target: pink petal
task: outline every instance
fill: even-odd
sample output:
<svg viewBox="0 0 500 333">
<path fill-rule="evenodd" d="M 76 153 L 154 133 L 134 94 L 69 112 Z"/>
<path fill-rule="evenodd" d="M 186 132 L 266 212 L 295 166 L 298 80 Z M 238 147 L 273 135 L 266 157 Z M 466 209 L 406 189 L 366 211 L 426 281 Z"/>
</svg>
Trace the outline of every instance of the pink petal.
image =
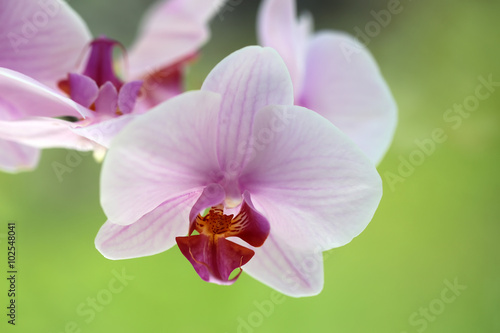
<svg viewBox="0 0 500 333">
<path fill-rule="evenodd" d="M 374 166 L 349 138 L 324 118 L 312 111 L 296 106 L 271 106 L 259 112 L 256 117 L 254 129 L 255 144 L 252 159 L 242 173 L 240 180 L 241 186 L 252 194 L 252 199 L 255 206 L 269 221 L 272 227 L 272 233 L 278 235 L 292 247 L 308 250 L 317 249 L 325 250 L 346 244 L 366 227 L 375 212 L 382 194 L 381 180 Z"/>
<path fill-rule="evenodd" d="M 70 96 L 72 100 L 85 107 L 88 108 L 92 105 L 98 96 L 99 92 L 99 88 L 95 82 L 95 81 L 88 77 L 87 76 L 75 73 L 70 73 L 69 76 L 70 91 Z"/>
<path fill-rule="evenodd" d="M 286 295 L 294 297 L 314 296 L 320 293 L 323 287 L 324 277 L 322 251 L 301 251 L 290 246 L 276 237 L 272 233 L 261 248 L 253 248 L 256 254 L 245 267 L 245 272 L 259 281 Z"/>
<path fill-rule="evenodd" d="M 217 113 L 220 107 L 220 96 L 207 92 L 198 91 L 183 94 L 164 103 L 133 121 L 114 139 L 103 165 L 101 180 L 101 204 L 108 218 L 115 223 L 125 225 L 131 224 L 170 198 L 204 187 L 213 182 L 219 168 L 216 157 L 215 142 Z"/>
<path fill-rule="evenodd" d="M 118 95 L 117 91 L 115 87 L 112 83 L 108 81 L 104 85 L 100 87 L 98 95 L 95 101 L 95 109 L 98 114 L 112 116 L 116 116 L 117 107 L 118 103 Z"/>
<path fill-rule="evenodd" d="M 39 160 L 40 154 L 39 149 L 23 145 L 10 141 L 0 139 L 0 170 L 13 173 L 17 172 L 30 170 L 34 169 L 37 165 Z"/>
<path fill-rule="evenodd" d="M 130 74 L 132 78 L 142 78 L 174 63 L 185 57 L 193 54 L 206 42 L 209 37 L 208 22 L 223 2 L 222 0 L 172 0 L 168 1 L 162 1 L 152 6 L 144 17 L 142 26 L 137 39 L 130 50 L 128 60 L 130 68 Z"/>
<path fill-rule="evenodd" d="M 0 91 L 2 92 L 0 96 L 0 113 L 4 114 L 0 119 L 19 119 L 23 117 L 36 116 L 51 117 L 72 116 L 78 118 L 83 118 L 91 115 L 91 111 L 85 108 L 71 100 L 57 93 L 51 89 L 23 74 L 4 68 L 0 68 Z M 5 115 L 10 113 L 10 117 Z"/>
<path fill-rule="evenodd" d="M 125 259 L 153 255 L 167 250 L 176 244 L 175 237 L 179 235 L 186 234 L 188 230 L 188 212 L 199 194 L 199 192 L 193 192 L 188 194 L 170 199 L 137 221 L 130 225 L 124 226 L 115 224 L 108 221 L 101 227 L 95 241 L 96 247 L 106 258 L 113 259 Z"/>
<path fill-rule="evenodd" d="M 110 145 L 113 138 L 127 125 L 138 116 L 136 115 L 124 115 L 114 118 L 104 119 L 96 123 L 80 127 L 72 127 L 71 130 L 76 134 L 83 137 L 95 142 L 104 147 L 108 148 Z M 80 124 L 78 123 L 73 126 L 77 126 Z"/>
<path fill-rule="evenodd" d="M 231 174 L 238 174 L 247 159 L 249 144 L 255 113 L 260 109 L 270 104 L 289 105 L 293 104 L 293 89 L 287 69 L 279 55 L 272 48 L 263 48 L 256 46 L 250 46 L 235 52 L 224 59 L 210 72 L 203 85 L 202 90 L 216 92 L 222 95 L 222 104 L 218 119 L 217 149 L 219 162 L 222 170 Z"/>
<path fill-rule="evenodd" d="M 38 148 L 64 148 L 75 149 L 84 151 L 93 149 L 94 144 L 85 138 L 74 133 L 71 129 L 73 123 L 55 118 L 33 117 L 29 117 L 21 120 L 13 121 L 0 121 L 0 138 L 13 141 Z"/>
<path fill-rule="evenodd" d="M 34 78 L 55 89 L 59 80 L 65 78 L 68 73 L 74 70 L 85 47 L 90 42 L 91 36 L 84 22 L 64 1 L 42 0 L 38 1 L 26 0 L 18 0 L 14 1 L 0 1 L 0 57 L 0 67 L 4 67 L 18 71 Z"/>
<path fill-rule="evenodd" d="M 183 65 L 182 61 L 163 70 L 152 73 L 144 78 L 143 84 L 141 88 L 140 95 L 137 100 L 137 106 L 133 113 L 143 113 L 155 106 L 167 100 L 180 94 L 185 90 L 183 79 L 184 76 Z"/>
<path fill-rule="evenodd" d="M 379 70 L 377 65 L 367 49 L 353 38 L 345 35 L 331 32 L 324 32 L 315 36 L 310 42 L 307 60 L 305 82 L 301 98 L 297 103 L 321 114 L 347 134 L 368 156 L 376 164 L 380 162 L 391 142 L 395 130 L 397 118 L 397 107 L 389 89 Z"/>
<path fill-rule="evenodd" d="M 131 113 L 134 109 L 141 87 L 143 83 L 142 81 L 131 81 L 124 84 L 120 90 L 118 97 L 118 106 L 120 111 L 125 114 Z"/>
<path fill-rule="evenodd" d="M 260 6 L 257 26 L 258 30 L 259 44 L 273 48 L 280 54 L 288 68 L 296 94 L 301 90 L 303 77 L 307 42 L 312 29 L 312 17 L 309 15 L 303 15 L 299 22 L 296 18 L 296 11 L 295 0 L 264 0 Z"/>
</svg>

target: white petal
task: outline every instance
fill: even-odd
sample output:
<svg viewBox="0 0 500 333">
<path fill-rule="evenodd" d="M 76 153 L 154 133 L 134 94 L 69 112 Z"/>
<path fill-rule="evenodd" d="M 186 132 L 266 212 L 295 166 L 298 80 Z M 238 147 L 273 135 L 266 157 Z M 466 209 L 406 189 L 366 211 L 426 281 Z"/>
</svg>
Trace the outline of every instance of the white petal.
<svg viewBox="0 0 500 333">
<path fill-rule="evenodd" d="M 397 107 L 393 97 L 373 58 L 366 48 L 353 38 L 343 34 L 331 32 L 323 32 L 318 34 L 311 40 L 307 57 L 306 74 L 300 99 L 296 103 L 315 111 L 324 116 L 345 133 L 356 143 L 375 164 L 379 163 L 390 145 L 395 131 L 397 119 Z"/>
<path fill-rule="evenodd" d="M 94 145 L 91 141 L 75 133 L 71 129 L 73 123 L 59 119 L 43 117 L 29 117 L 21 120 L 13 121 L 0 121 L 0 138 L 13 141 L 38 148 L 66 148 L 84 151 L 93 149 Z"/>
<path fill-rule="evenodd" d="M 161 1 L 152 6 L 144 18 L 139 36 L 130 51 L 128 61 L 130 68 L 130 76 L 135 79 L 145 77 L 196 53 L 209 37 L 208 22 L 223 2 L 222 0 L 171 0 L 169 1 Z"/>
<path fill-rule="evenodd" d="M 0 4 L 0 67 L 4 67 L 21 72 L 55 89 L 59 80 L 65 79 L 67 74 L 77 67 L 80 56 L 91 39 L 91 35 L 82 19 L 65 1 L 47 0 L 17 0 L 13 1 L 3 0 Z"/>
<path fill-rule="evenodd" d="M 165 201 L 184 193 L 191 192 L 214 182 L 219 169 L 216 157 L 215 144 L 217 113 L 220 106 L 220 95 L 208 92 L 199 91 L 186 93 L 161 104 L 152 110 L 138 117 L 122 130 L 113 140 L 103 165 L 101 179 L 101 204 L 109 220 L 117 224 L 127 225 L 133 223 Z"/>
<path fill-rule="evenodd" d="M 176 244 L 175 237 L 186 235 L 189 228 L 189 221 L 188 216 L 189 212 L 200 193 L 194 192 L 178 197 L 174 198 L 164 203 L 132 224 L 125 226 L 111 223 L 109 220 L 101 227 L 95 241 L 96 247 L 104 256 L 110 259 L 125 259 L 153 255 L 167 250 Z"/>
<path fill-rule="evenodd" d="M 0 140 L 0 170 L 13 173 L 22 171 L 26 171 L 34 169 L 37 165 L 40 157 L 40 153 L 39 149 L 23 145 L 10 141 L 4 140 Z"/>
<path fill-rule="evenodd" d="M 296 106 L 272 106 L 259 112 L 256 118 L 254 130 L 254 153 L 240 180 L 241 187 L 250 192 L 256 208 L 269 220 L 272 232 L 294 247 L 306 250 L 320 249 L 325 250 L 344 245 L 349 242 L 367 226 L 376 210 L 382 195 L 382 183 L 374 165 L 348 137 L 327 120 L 311 110 Z"/>
<path fill-rule="evenodd" d="M 78 118 L 82 118 L 92 116 L 91 111 L 76 103 L 70 99 L 58 93 L 47 86 L 21 73 L 4 68 L 0 68 L 0 91 L 2 92 L 0 96 L 0 120 L 16 120 L 25 117 L 32 117 L 36 116 L 43 117 L 51 117 L 72 116 Z"/>
<path fill-rule="evenodd" d="M 296 11 L 295 0 L 264 0 L 261 4 L 258 17 L 258 31 L 259 43 L 264 46 L 272 47 L 280 54 L 288 68 L 293 84 L 295 92 L 295 97 L 301 91 L 304 72 L 307 43 L 312 30 L 313 22 L 312 15 L 306 14 L 301 16 L 299 21 L 296 17 Z"/>
<path fill-rule="evenodd" d="M 323 287 L 324 277 L 322 252 L 306 251 L 297 250 L 275 237 L 271 234 L 261 248 L 252 248 L 256 253 L 254 257 L 243 267 L 244 271 L 254 278 L 286 295 L 294 297 L 313 296 L 319 294 Z"/>
<path fill-rule="evenodd" d="M 218 121 L 217 151 L 220 165 L 223 171 L 237 175 L 246 162 L 246 147 L 250 138 L 255 115 L 261 108 L 271 104 L 288 105 L 293 104 L 293 90 L 291 81 L 285 65 L 274 49 L 255 46 L 250 46 L 234 52 L 219 63 L 210 73 L 202 86 L 202 90 L 216 92 L 222 95 L 222 103 Z"/>
</svg>

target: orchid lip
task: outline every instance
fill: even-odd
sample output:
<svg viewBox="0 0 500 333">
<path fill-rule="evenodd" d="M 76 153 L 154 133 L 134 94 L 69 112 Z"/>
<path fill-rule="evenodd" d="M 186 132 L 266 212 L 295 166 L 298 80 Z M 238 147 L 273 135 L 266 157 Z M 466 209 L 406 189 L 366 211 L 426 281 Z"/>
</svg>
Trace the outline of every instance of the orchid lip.
<svg viewBox="0 0 500 333">
<path fill-rule="evenodd" d="M 190 262 L 201 278 L 206 281 L 221 284 L 233 284 L 242 272 L 241 267 L 247 263 L 256 253 L 252 250 L 225 239 L 229 237 L 238 237 L 250 245 L 256 247 L 262 246 L 271 231 L 268 221 L 254 209 L 248 193 L 244 192 L 240 211 L 236 216 L 224 214 L 224 204 L 220 204 L 210 207 L 208 214 L 204 215 L 198 214 L 190 227 L 189 235 L 185 237 L 177 237 L 176 241 L 182 253 Z M 231 273 L 238 269 L 240 270 L 235 277 L 229 279 Z M 193 235 L 194 230 L 199 234 Z"/>
</svg>

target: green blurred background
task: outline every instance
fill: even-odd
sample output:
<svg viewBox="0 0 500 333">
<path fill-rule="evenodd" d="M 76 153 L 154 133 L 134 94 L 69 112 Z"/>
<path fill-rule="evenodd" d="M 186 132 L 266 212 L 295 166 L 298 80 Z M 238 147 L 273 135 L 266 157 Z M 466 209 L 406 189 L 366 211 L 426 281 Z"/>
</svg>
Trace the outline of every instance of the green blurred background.
<svg viewBox="0 0 500 333">
<path fill-rule="evenodd" d="M 401 0 L 402 11 L 368 43 L 399 104 L 399 124 L 392 147 L 378 169 L 384 179 L 385 194 L 374 218 L 366 230 L 349 245 L 327 252 L 325 256 L 325 288 L 319 296 L 299 299 L 285 298 L 270 311 L 262 311 L 257 304 L 268 304 L 272 290 L 244 274 L 231 288 L 203 283 L 176 248 L 151 257 L 123 261 L 110 261 L 101 256 L 94 247 L 93 240 L 105 217 L 99 205 L 98 183 L 100 167 L 89 154 L 59 182 L 52 167 L 53 162 L 65 163 L 70 153 L 66 150 L 45 150 L 37 171 L 13 175 L 0 173 L 0 236 L 2 277 L 6 269 L 6 234 L 8 220 L 18 221 L 18 324 L 13 328 L 6 324 L 7 286 L 5 277 L 0 284 L 1 331 L 36 332 L 306 332 L 500 332 L 499 187 L 499 124 L 500 88 L 485 100 L 455 129 L 442 119 L 446 110 L 474 95 L 479 75 L 500 82 L 499 1 L 432 0 Z M 189 73 L 189 88 L 198 88 L 210 69 L 231 51 L 255 42 L 255 19 L 258 1 L 233 1 L 232 9 L 213 19 L 213 38 L 203 49 L 202 56 Z M 94 35 L 105 34 L 129 45 L 133 38 L 142 12 L 152 1 L 72 0 L 71 4 L 87 22 Z M 316 29 L 336 29 L 352 33 L 374 19 L 370 12 L 387 8 L 387 1 L 318 1 L 299 1 L 299 9 L 309 9 L 316 18 Z M 397 174 L 402 159 L 418 155 L 415 140 L 427 140 L 436 127 L 445 130 L 447 141 L 436 144 L 436 150 L 391 188 L 388 172 Z M 115 273 L 124 271 L 132 277 L 122 291 L 114 294 L 107 291 Z M 99 295 L 107 303 L 94 310 L 86 302 Z M 455 281 L 464 288 L 454 293 L 446 288 Z"/>
</svg>

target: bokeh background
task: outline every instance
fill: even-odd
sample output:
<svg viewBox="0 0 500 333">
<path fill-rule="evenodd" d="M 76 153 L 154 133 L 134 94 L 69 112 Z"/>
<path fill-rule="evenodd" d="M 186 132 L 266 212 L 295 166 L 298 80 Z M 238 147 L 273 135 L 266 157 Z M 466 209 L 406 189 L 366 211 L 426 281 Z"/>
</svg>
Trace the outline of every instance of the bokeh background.
<svg viewBox="0 0 500 333">
<path fill-rule="evenodd" d="M 18 221 L 18 324 L 14 328 L 6 324 L 7 281 L 2 276 L 0 284 L 1 331 L 57 333 L 68 332 L 307 332 L 500 332 L 500 327 L 499 154 L 500 86 L 454 129 L 443 118 L 445 112 L 474 94 L 481 75 L 500 82 L 500 47 L 498 43 L 500 1 L 432 0 L 401 0 L 402 9 L 368 44 L 392 90 L 399 106 L 399 124 L 392 147 L 378 169 L 384 180 L 385 193 L 376 215 L 366 230 L 348 245 L 325 253 L 325 288 L 319 296 L 298 299 L 285 297 L 271 310 L 262 311 L 257 304 L 268 304 L 272 290 L 244 274 L 231 288 L 203 283 L 176 248 L 151 257 L 121 261 L 110 261 L 101 256 L 94 247 L 93 240 L 105 217 L 100 207 L 98 187 L 100 167 L 89 154 L 59 182 L 52 167 L 53 162 L 65 163 L 69 151 L 58 149 L 44 151 L 40 166 L 33 172 L 17 174 L 0 174 L 0 277 L 6 270 L 6 234 L 8 221 Z M 189 74 L 187 86 L 196 90 L 213 66 L 232 51 L 256 42 L 255 23 L 258 0 L 233 1 L 232 10 L 217 15 L 212 22 L 213 36 Z M 142 13 L 153 1 L 93 0 L 71 0 L 71 4 L 87 22 L 94 35 L 105 34 L 128 45 L 133 39 Z M 335 29 L 354 34 L 356 26 L 362 29 L 374 18 L 370 12 L 386 9 L 388 1 L 315 0 L 298 2 L 300 10 L 310 10 L 316 18 L 316 29 Z M 448 138 L 398 183 L 390 183 L 388 173 L 398 174 L 401 161 L 419 149 L 414 140 L 428 140 L 435 128 L 442 128 Z M 115 274 L 124 272 L 133 278 L 105 304 L 92 309 L 88 298 L 104 297 Z M 455 283 L 463 287 L 454 293 L 447 285 Z"/>
</svg>

